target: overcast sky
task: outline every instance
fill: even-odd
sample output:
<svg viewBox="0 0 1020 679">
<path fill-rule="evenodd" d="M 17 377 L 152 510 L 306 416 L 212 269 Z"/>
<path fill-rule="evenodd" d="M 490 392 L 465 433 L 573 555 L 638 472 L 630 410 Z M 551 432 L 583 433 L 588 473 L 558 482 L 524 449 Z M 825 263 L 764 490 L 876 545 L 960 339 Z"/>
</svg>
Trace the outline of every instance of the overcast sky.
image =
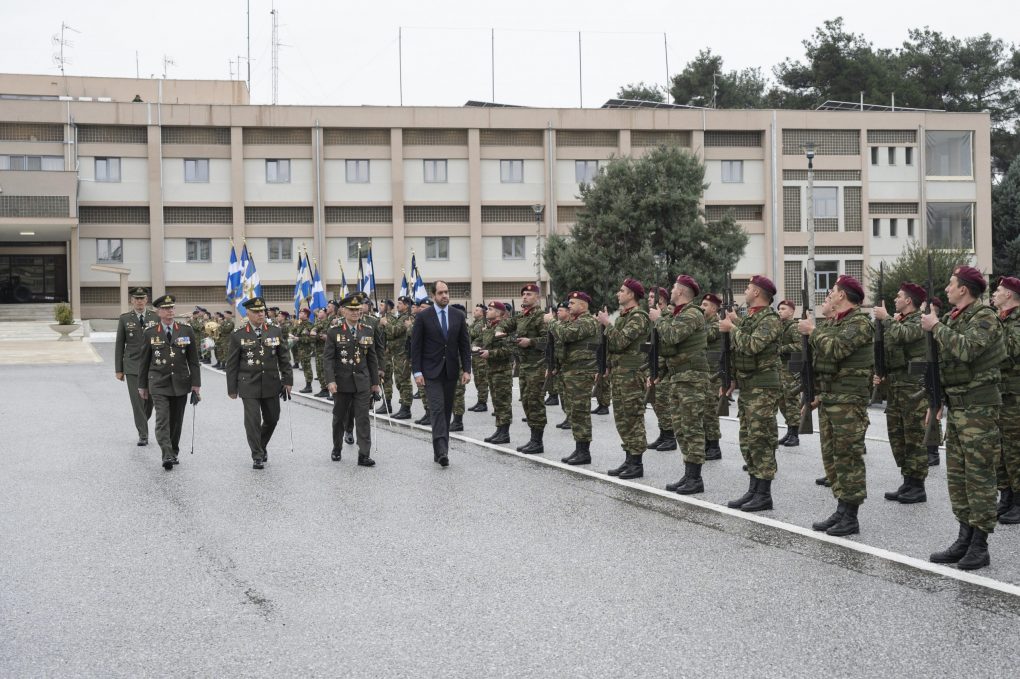
<svg viewBox="0 0 1020 679">
<path fill-rule="evenodd" d="M 642 81 L 664 84 L 668 67 L 673 74 L 706 46 L 724 57 L 726 70 L 760 65 L 767 72 L 786 57 L 803 58 L 802 42 L 824 21 L 842 14 L 850 31 L 864 34 L 878 47 L 896 47 L 906 38 L 908 28 L 925 26 L 962 38 L 988 32 L 1009 42 L 1020 42 L 1020 14 L 1014 1 L 976 0 L 970 2 L 861 0 L 849 4 L 794 0 L 778 3 L 744 0 L 688 3 L 675 0 L 518 0 L 514 1 L 460 0 L 373 1 L 275 0 L 280 22 L 279 97 L 280 104 L 400 105 L 398 28 L 402 26 L 403 104 L 461 106 L 467 99 L 494 100 L 499 102 L 533 106 L 575 107 L 582 103 L 586 107 L 598 107 L 624 83 Z M 246 0 L 185 0 L 153 2 L 149 0 L 0 0 L 0 72 L 57 74 L 52 39 L 64 21 L 80 33 L 67 32 L 67 75 L 135 77 L 137 49 L 141 77 L 162 76 L 164 54 L 174 59 L 167 77 L 187 79 L 229 79 L 232 61 L 246 54 Z M 251 0 L 252 103 L 271 103 L 271 1 Z M 582 73 L 579 80 L 578 31 L 581 35 Z"/>
</svg>

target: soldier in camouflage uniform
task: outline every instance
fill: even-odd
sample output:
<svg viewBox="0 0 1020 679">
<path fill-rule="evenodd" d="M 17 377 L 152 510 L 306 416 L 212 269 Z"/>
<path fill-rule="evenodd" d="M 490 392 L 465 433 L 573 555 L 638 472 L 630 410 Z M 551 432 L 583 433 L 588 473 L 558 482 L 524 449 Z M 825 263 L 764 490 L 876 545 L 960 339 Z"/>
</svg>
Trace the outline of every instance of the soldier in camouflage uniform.
<svg viewBox="0 0 1020 679">
<path fill-rule="evenodd" d="M 778 315 L 770 305 L 776 292 L 774 283 L 765 276 L 755 275 L 747 286 L 745 297 L 748 308 L 747 316 L 741 319 L 731 310 L 719 323 L 719 332 L 730 333 L 732 375 L 740 389 L 738 402 L 739 436 L 741 450 L 749 475 L 749 489 L 743 496 L 728 503 L 729 507 L 751 512 L 772 509 L 771 483 L 777 471 L 775 453 L 778 436 L 776 418 L 780 389 L 779 346 L 782 330 Z"/>
<path fill-rule="evenodd" d="M 795 318 L 796 304 L 790 300 L 782 300 L 777 307 L 782 327 L 782 334 L 780 342 L 780 379 L 781 383 L 779 409 L 783 417 L 787 433 L 778 441 L 779 445 L 790 447 L 799 447 L 800 402 L 800 377 L 798 373 L 790 370 L 789 365 L 792 354 L 801 352 L 801 336 L 797 329 L 797 322 Z"/>
<path fill-rule="evenodd" d="M 499 332 L 516 337 L 516 351 L 519 358 L 518 378 L 520 398 L 531 434 L 528 443 L 518 447 L 518 452 L 529 454 L 539 454 L 544 452 L 543 437 L 547 421 L 544 390 L 546 366 L 547 327 L 539 302 L 540 289 L 536 284 L 527 284 L 521 288 L 522 299 L 521 312 L 502 321 L 499 326 Z"/>
<path fill-rule="evenodd" d="M 595 352 L 598 342 L 598 324 L 589 312 L 590 296 L 583 291 L 575 291 L 568 294 L 569 319 L 553 326 L 552 330 L 559 354 L 562 379 L 561 399 L 567 412 L 575 444 L 575 450 L 561 461 L 571 465 L 591 464 L 590 445 L 592 436 L 590 403 L 593 380 L 596 371 Z"/>
<path fill-rule="evenodd" d="M 948 301 L 955 308 L 940 321 L 934 313 L 922 315 L 921 328 L 931 332 L 938 345 L 942 386 L 948 407 L 946 473 L 952 510 L 960 525 L 958 537 L 947 550 L 930 555 L 930 560 L 937 563 L 957 563 L 957 567 L 964 570 L 973 570 L 990 565 L 987 539 L 996 525 L 996 473 L 1001 453 L 1001 444 L 998 423 L 1002 400 L 999 388 L 1001 374 L 1000 366 L 1008 358 L 1002 324 L 995 312 L 979 300 L 988 285 L 979 270 L 969 266 L 957 266 L 945 290 Z M 927 417 L 935 417 L 939 414 L 928 411 Z"/>
<path fill-rule="evenodd" d="M 642 284 L 633 278 L 626 278 L 616 294 L 619 310 L 619 316 L 612 322 L 606 309 L 596 315 L 597 322 L 603 326 L 606 338 L 608 379 L 611 383 L 611 390 L 616 396 L 613 412 L 616 426 L 625 455 L 623 463 L 618 467 L 608 471 L 609 475 L 627 479 L 644 477 L 642 457 L 647 445 L 644 422 L 645 396 L 648 379 L 648 355 L 641 350 L 648 340 L 651 327 L 647 312 L 638 306 L 645 292 Z"/>
<path fill-rule="evenodd" d="M 326 398 L 330 396 L 328 389 L 323 360 L 326 335 L 333 323 L 329 313 L 330 303 L 326 309 L 319 309 L 316 313 L 316 319 L 310 334 L 315 339 L 315 371 L 321 390 L 314 395 L 319 398 Z"/>
<path fill-rule="evenodd" d="M 413 322 L 410 309 L 414 301 L 408 296 L 402 296 L 397 299 L 396 306 L 397 316 L 384 316 L 380 322 L 383 327 L 394 376 L 399 397 L 399 409 L 392 415 L 393 419 L 410 419 L 413 396 L 409 355 L 410 328 Z"/>
<path fill-rule="evenodd" d="M 299 391 L 306 394 L 312 393 L 313 374 L 312 359 L 316 344 L 315 339 L 310 333 L 314 327 L 310 320 L 310 310 L 306 307 L 300 310 L 297 322 L 292 329 L 298 340 L 296 352 L 305 380 L 305 386 Z"/>
<path fill-rule="evenodd" d="M 665 357 L 662 353 L 662 343 L 659 337 L 659 355 L 657 369 L 658 378 L 656 382 L 652 405 L 659 429 L 659 436 L 645 447 L 648 450 L 672 451 L 677 449 L 677 442 L 672 426 L 672 418 L 669 408 L 669 401 L 668 370 Z M 655 287 L 648 293 L 648 306 L 649 312 L 655 308 L 662 314 L 669 313 L 669 294 L 663 287 Z"/>
<path fill-rule="evenodd" d="M 594 383 L 592 394 L 596 401 L 596 406 L 591 410 L 591 414 L 602 415 L 608 415 L 612 397 L 611 381 L 604 374 L 603 377 Z"/>
<path fill-rule="evenodd" d="M 486 324 L 479 334 L 478 357 L 487 361 L 489 372 L 489 385 L 496 421 L 496 431 L 484 440 L 491 443 L 501 444 L 510 442 L 509 429 L 512 418 L 512 401 L 513 383 L 512 372 L 513 346 L 500 326 L 505 317 L 506 305 L 499 301 L 493 301 L 488 304 L 486 315 Z"/>
<path fill-rule="evenodd" d="M 926 399 L 912 399 L 918 387 L 918 378 L 910 373 L 910 363 L 924 360 L 926 350 L 924 334 L 920 325 L 920 307 L 927 298 L 925 289 L 913 283 L 903 282 L 894 300 L 896 314 L 891 318 L 883 304 L 873 308 L 874 319 L 884 327 L 885 364 L 887 373 L 885 379 L 874 375 L 873 386 L 885 384 L 887 397 L 886 420 L 891 450 L 903 478 L 902 483 L 896 490 L 884 493 L 885 499 L 910 504 L 926 501 L 925 480 L 928 474 L 928 464 L 924 441 L 924 418 L 927 407 Z"/>
<path fill-rule="evenodd" d="M 472 366 L 477 395 L 477 400 L 475 405 L 468 409 L 473 412 L 486 412 L 489 389 L 488 378 L 488 363 L 475 352 Z M 472 311 L 473 320 L 469 326 L 469 338 L 473 347 L 478 347 L 480 334 L 486 323 L 485 317 L 487 309 L 485 304 L 480 303 L 475 305 Z"/>
<path fill-rule="evenodd" d="M 193 330 L 195 335 L 198 351 L 200 359 L 200 363 L 206 363 L 205 351 L 201 346 L 206 335 L 204 329 L 205 322 L 202 308 L 196 306 L 192 314 L 192 317 L 189 323 Z"/>
<path fill-rule="evenodd" d="M 1013 277 L 1002 277 L 993 296 L 1002 326 L 1007 358 L 1000 366 L 1000 388 L 1003 403 L 1000 411 L 999 424 L 1002 442 L 1000 459 L 997 474 L 997 484 L 1000 491 L 1000 501 L 996 510 L 999 524 L 1020 524 L 1020 310 L 1020 279 Z"/>
<path fill-rule="evenodd" d="M 662 315 L 657 309 L 649 312 L 660 339 L 660 353 L 665 359 L 669 378 L 665 391 L 668 397 L 668 409 L 672 416 L 672 425 L 683 456 L 685 473 L 677 482 L 666 485 L 667 490 L 686 495 L 704 492 L 702 469 L 705 459 L 705 436 L 702 407 L 708 372 L 706 349 L 705 314 L 693 301 L 700 292 L 700 286 L 692 276 L 679 275 L 674 283 L 671 294 L 671 301 L 674 306 L 672 314 Z"/>
<path fill-rule="evenodd" d="M 218 369 L 225 370 L 230 336 L 234 330 L 234 316 L 233 311 L 228 309 L 223 312 L 225 318 L 220 322 L 219 334 L 215 346 L 215 351 L 217 363 L 214 367 Z"/>
<path fill-rule="evenodd" d="M 553 359 L 556 368 L 550 382 L 555 385 L 552 389 L 559 395 L 564 393 L 563 382 L 562 365 L 565 355 L 564 349 L 560 343 L 556 342 L 554 334 L 553 340 L 554 344 Z M 545 317 L 548 329 L 551 333 L 554 327 L 570 320 L 569 302 L 564 300 L 558 303 L 554 312 L 547 313 Z M 558 400 L 564 413 L 564 419 L 555 428 L 570 430 L 570 421 L 566 406 L 565 397 Z"/>
<path fill-rule="evenodd" d="M 723 301 L 714 293 L 707 293 L 702 297 L 701 308 L 705 317 L 706 349 L 708 372 L 703 404 L 703 422 L 705 441 L 705 461 L 721 460 L 722 455 L 720 446 L 721 432 L 719 422 L 718 408 L 720 391 L 722 387 L 721 374 L 718 368 L 722 349 L 722 338 L 719 328 L 719 311 Z"/>
<path fill-rule="evenodd" d="M 809 336 L 812 350 L 819 419 L 819 431 L 823 466 L 837 504 L 837 510 L 826 519 L 812 524 L 812 529 L 839 536 L 859 533 L 858 510 L 866 497 L 865 436 L 869 421 L 867 409 L 870 399 L 871 376 L 874 365 L 874 326 L 870 318 L 859 306 L 864 298 L 863 286 L 853 276 L 842 275 L 827 296 L 831 309 L 831 316 L 827 322 L 816 327 L 813 319 L 803 319 L 798 322 L 799 333 Z"/>
<path fill-rule="evenodd" d="M 383 391 L 382 395 L 383 401 L 377 409 L 375 414 L 384 415 L 393 414 L 392 401 L 394 379 L 393 354 L 387 335 L 387 321 L 393 319 L 394 302 L 388 298 L 382 302 L 382 306 L 378 320 L 380 328 L 387 350 L 380 367 L 383 371 L 382 385 Z"/>
</svg>

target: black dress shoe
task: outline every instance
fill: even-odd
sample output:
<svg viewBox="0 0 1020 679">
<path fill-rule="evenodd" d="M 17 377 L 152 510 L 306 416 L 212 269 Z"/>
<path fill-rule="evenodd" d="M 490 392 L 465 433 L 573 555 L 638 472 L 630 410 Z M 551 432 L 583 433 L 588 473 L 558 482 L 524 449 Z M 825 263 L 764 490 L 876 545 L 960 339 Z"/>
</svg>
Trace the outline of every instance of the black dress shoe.
<svg viewBox="0 0 1020 679">
<path fill-rule="evenodd" d="M 422 425 L 426 425 L 430 423 L 430 418 L 427 413 L 417 420 L 414 421 L 415 424 Z"/>
<path fill-rule="evenodd" d="M 162 465 L 164 469 L 168 471 L 173 469 L 173 461 L 171 460 L 165 460 L 167 461 L 163 461 Z"/>
<path fill-rule="evenodd" d="M 371 467 L 375 465 L 375 461 L 367 455 L 363 456 L 359 455 L 357 463 L 358 467 L 359 466 Z"/>
<path fill-rule="evenodd" d="M 253 464 L 253 469 L 259 470 L 264 469 L 264 464 L 263 462 L 255 461 Z"/>
<path fill-rule="evenodd" d="M 147 437 L 140 437 L 136 444 L 139 447 L 147 446 L 148 445 L 148 441 Z"/>
<path fill-rule="evenodd" d="M 349 444 L 353 444 L 355 443 L 355 439 L 353 434 L 354 433 L 349 431 L 345 433 L 344 439 L 345 443 Z"/>
<path fill-rule="evenodd" d="M 442 455 L 435 461 L 442 467 L 447 467 L 449 464 L 448 455 Z"/>
<path fill-rule="evenodd" d="M 326 401 L 332 402 L 334 401 L 334 397 L 332 394 L 328 394 L 325 398 Z"/>
<path fill-rule="evenodd" d="M 333 450 L 335 451 L 332 451 L 331 456 L 332 461 L 340 461 L 341 459 L 341 451 L 337 450 Z"/>
<path fill-rule="evenodd" d="M 479 402 L 474 405 L 468 409 L 468 411 L 475 412 L 483 412 L 487 411 L 487 403 L 483 402 Z"/>
<path fill-rule="evenodd" d="M 306 385 L 306 387 L 300 390 L 299 389 L 299 393 L 307 394 L 312 393 L 313 389 L 310 385 Z"/>
<path fill-rule="evenodd" d="M 179 460 L 177 456 L 174 456 L 172 463 L 175 466 L 179 464 Z"/>
</svg>

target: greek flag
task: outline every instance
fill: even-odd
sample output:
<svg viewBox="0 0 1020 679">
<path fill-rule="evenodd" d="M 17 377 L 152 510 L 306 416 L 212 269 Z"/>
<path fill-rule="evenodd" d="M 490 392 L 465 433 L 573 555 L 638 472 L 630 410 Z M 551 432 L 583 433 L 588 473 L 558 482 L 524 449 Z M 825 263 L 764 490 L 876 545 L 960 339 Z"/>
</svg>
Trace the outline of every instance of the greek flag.
<svg viewBox="0 0 1020 679">
<path fill-rule="evenodd" d="M 414 283 L 413 297 L 416 303 L 420 303 L 428 298 L 428 294 L 426 290 L 425 285 L 422 279 L 421 274 L 416 265 L 415 255 L 412 253 L 411 273 Z"/>
<path fill-rule="evenodd" d="M 306 297 L 304 293 L 304 289 L 308 271 L 306 261 L 299 251 L 297 272 L 294 289 L 294 300 L 295 316 L 297 316 Z"/>
<path fill-rule="evenodd" d="M 375 280 L 372 254 L 372 250 L 370 246 L 366 259 L 366 263 L 361 282 L 361 290 L 365 295 L 372 296 L 375 290 Z"/>
<path fill-rule="evenodd" d="M 306 302 L 310 300 L 312 293 L 312 287 L 311 268 L 308 257 L 307 252 L 305 252 L 304 255 L 303 274 L 301 280 L 301 293 L 302 299 Z"/>
<path fill-rule="evenodd" d="M 341 292 L 340 297 L 341 299 L 347 295 L 349 291 L 348 288 L 348 284 L 346 280 L 345 271 L 340 263 L 341 279 Z"/>
<path fill-rule="evenodd" d="M 323 285 L 317 267 L 317 263 L 314 264 L 312 279 L 310 308 L 314 311 L 326 307 L 327 301 Z"/>
<path fill-rule="evenodd" d="M 399 296 L 403 297 L 408 295 L 409 291 L 407 277 L 406 272 L 402 271 L 402 280 L 401 285 L 399 291 Z"/>
<path fill-rule="evenodd" d="M 238 312 L 242 317 L 246 317 L 246 309 L 242 306 L 244 302 L 254 298 L 262 296 L 262 289 L 259 274 L 258 274 L 253 260 L 250 256 L 245 245 L 242 255 L 242 262 L 247 262 L 242 274 L 241 285 L 241 294 L 236 303 Z"/>
<path fill-rule="evenodd" d="M 226 298 L 229 303 L 233 304 L 234 299 L 236 298 L 240 291 L 242 269 L 237 257 L 233 242 L 231 246 L 228 270 L 226 281 Z"/>
</svg>

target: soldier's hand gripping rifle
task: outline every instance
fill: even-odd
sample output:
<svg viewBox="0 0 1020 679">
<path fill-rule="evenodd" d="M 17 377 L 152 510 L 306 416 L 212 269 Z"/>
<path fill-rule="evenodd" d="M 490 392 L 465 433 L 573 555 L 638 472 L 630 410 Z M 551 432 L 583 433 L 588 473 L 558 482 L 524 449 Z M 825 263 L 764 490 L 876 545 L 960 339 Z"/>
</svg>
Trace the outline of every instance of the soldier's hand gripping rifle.
<svg viewBox="0 0 1020 679">
<path fill-rule="evenodd" d="M 924 366 L 922 389 L 910 397 L 915 401 L 927 395 L 928 403 L 928 415 L 926 424 L 924 442 L 924 446 L 937 446 L 941 444 L 940 427 L 938 417 L 943 409 L 943 401 L 939 360 L 939 351 L 937 342 L 934 337 L 933 331 L 925 331 L 926 351 Z M 931 302 L 933 298 L 933 271 L 931 255 L 929 253 L 927 263 L 927 279 L 926 284 L 927 300 L 926 313 L 930 313 L 932 306 Z"/>
<path fill-rule="evenodd" d="M 596 368 L 597 372 L 593 387 L 593 395 L 604 379 L 607 371 L 608 349 L 608 339 L 605 331 L 605 327 L 600 322 L 598 330 L 598 347 L 596 351 Z"/>
<path fill-rule="evenodd" d="M 812 404 L 815 400 L 814 385 L 813 354 L 810 344 L 810 338 L 806 335 L 801 335 L 801 401 L 802 407 L 799 431 L 801 435 L 814 433 L 813 426 Z M 801 319 L 807 319 L 810 308 L 814 305 L 808 285 L 808 278 L 806 268 L 803 275 L 802 297 L 802 310 Z"/>
<path fill-rule="evenodd" d="M 721 388 L 716 414 L 720 417 L 729 417 L 729 406 L 732 400 L 729 394 L 730 386 L 733 380 L 730 358 L 731 344 L 730 333 L 721 333 L 721 349 L 718 374 L 720 378 Z M 726 318 L 727 313 L 733 309 L 733 298 L 731 278 L 728 272 L 725 278 L 725 287 L 723 291 L 723 304 L 718 311 L 720 319 Z"/>
<path fill-rule="evenodd" d="M 879 320 L 876 324 L 874 344 L 874 372 L 876 376 L 884 380 L 888 374 L 885 361 L 884 325 L 882 321 Z M 883 291 L 884 273 L 884 263 L 880 263 L 879 279 L 878 286 L 878 304 L 884 307 Z M 881 385 L 874 385 L 870 402 L 873 404 L 881 403 L 882 399 L 881 389 Z"/>
<path fill-rule="evenodd" d="M 649 377 L 645 395 L 645 404 L 654 404 L 656 395 L 656 383 L 659 378 L 658 361 L 659 363 L 659 342 L 658 333 L 653 323 L 650 332 L 650 338 L 648 356 Z"/>
</svg>

